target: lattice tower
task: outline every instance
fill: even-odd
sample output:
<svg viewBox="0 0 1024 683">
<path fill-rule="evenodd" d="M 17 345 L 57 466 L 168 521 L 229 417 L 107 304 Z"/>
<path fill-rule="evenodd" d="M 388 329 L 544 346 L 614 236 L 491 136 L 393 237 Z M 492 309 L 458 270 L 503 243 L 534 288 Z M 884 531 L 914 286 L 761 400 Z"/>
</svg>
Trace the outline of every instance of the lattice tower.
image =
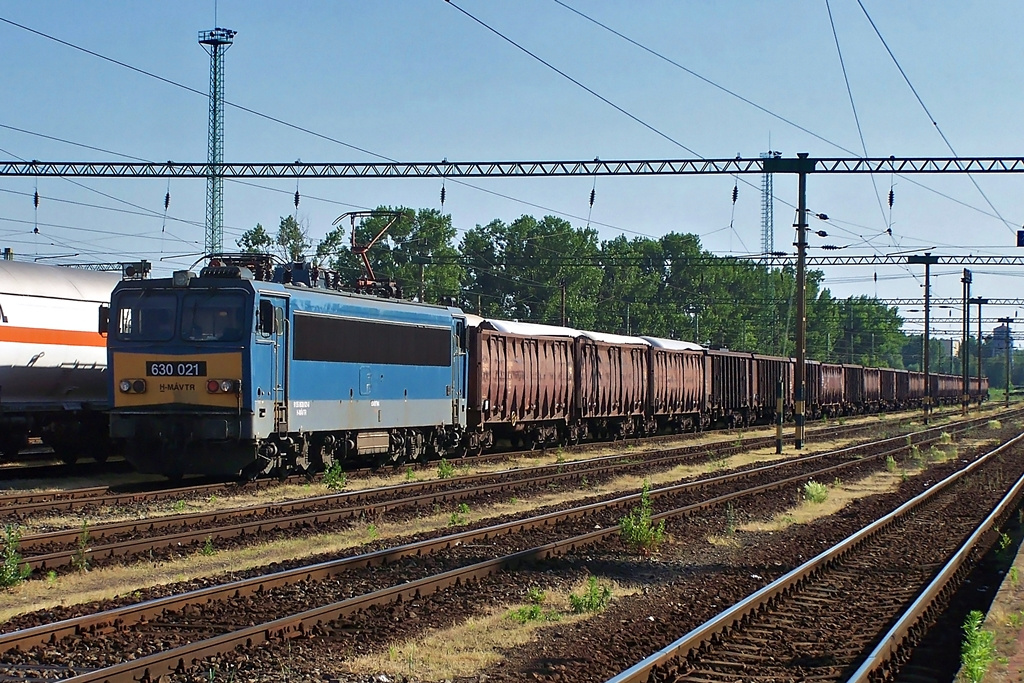
<svg viewBox="0 0 1024 683">
<path fill-rule="evenodd" d="M 205 254 L 223 252 L 223 178 L 219 170 L 215 165 L 223 163 L 224 127 L 224 54 L 233 42 L 236 31 L 222 28 L 215 28 L 211 30 L 199 32 L 199 42 L 211 57 L 209 99 L 209 123 L 208 162 L 211 166 L 207 174 L 207 188 Z"/>
</svg>

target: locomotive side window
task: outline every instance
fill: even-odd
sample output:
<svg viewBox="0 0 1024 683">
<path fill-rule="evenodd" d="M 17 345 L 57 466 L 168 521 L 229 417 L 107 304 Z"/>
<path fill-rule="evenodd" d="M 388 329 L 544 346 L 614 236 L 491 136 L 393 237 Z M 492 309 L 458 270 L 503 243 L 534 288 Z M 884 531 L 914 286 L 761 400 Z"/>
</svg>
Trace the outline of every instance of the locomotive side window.
<svg viewBox="0 0 1024 683">
<path fill-rule="evenodd" d="M 249 304 L 244 293 L 236 291 L 211 290 L 204 292 L 190 292 L 184 296 L 182 311 L 182 338 L 192 341 L 239 341 L 247 331 L 246 316 Z"/>
<path fill-rule="evenodd" d="M 327 362 L 341 362 L 367 364 L 423 365 L 443 367 L 452 365 L 452 334 L 450 328 L 391 324 L 380 322 L 318 316 L 296 313 L 294 317 L 294 359 Z"/>
<path fill-rule="evenodd" d="M 257 330 L 264 337 L 269 337 L 276 332 L 275 323 L 275 308 L 270 300 L 262 299 L 259 304 L 258 315 L 258 323 Z"/>
<path fill-rule="evenodd" d="M 177 305 L 177 297 L 173 294 L 129 290 L 121 293 L 114 303 L 116 310 L 116 332 L 118 339 L 126 341 L 168 341 L 174 336 Z"/>
</svg>

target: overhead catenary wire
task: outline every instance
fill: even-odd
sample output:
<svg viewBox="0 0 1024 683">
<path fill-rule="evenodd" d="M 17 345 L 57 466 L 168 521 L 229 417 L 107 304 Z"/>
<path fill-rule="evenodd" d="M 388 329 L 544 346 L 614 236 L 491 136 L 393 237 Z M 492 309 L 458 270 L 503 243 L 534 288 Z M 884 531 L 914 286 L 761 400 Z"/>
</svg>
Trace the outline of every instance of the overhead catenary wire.
<svg viewBox="0 0 1024 683">
<path fill-rule="evenodd" d="M 856 152 L 835 141 L 823 136 L 776 112 L 695 71 L 613 28 L 561 0 L 551 0 L 557 4 L 584 19 L 615 35 L 623 40 L 681 70 L 726 94 L 833 147 L 857 157 Z M 991 213 L 930 187 L 912 177 L 900 176 L 906 181 L 947 200 L 954 202 L 971 210 L 1001 221 L 1006 222 L 989 200 L 985 199 L 994 213 Z M 892 224 L 886 226 L 891 229 Z"/>
<path fill-rule="evenodd" d="M 102 54 L 2 17 L 0 21 L 65 46 L 167 84 L 201 96 L 208 99 L 208 93 L 112 58 Z M 224 100 L 225 105 L 290 128 L 390 162 L 398 162 L 393 158 L 317 132 L 227 100 Z M 582 221 L 581 217 L 565 212 L 553 209 L 481 187 L 472 183 L 456 179 L 450 179 L 453 183 L 524 205 L 542 209 L 554 214 Z M 597 223 L 603 227 L 648 237 L 652 235 L 609 224 Z M 250 185 L 259 186 L 251 183 L 242 183 Z"/>
<path fill-rule="evenodd" d="M 829 0 L 825 0 L 826 7 L 837 52 L 846 87 L 864 158 L 869 158 L 867 147 L 862 128 L 845 63 Z M 870 178 L 880 213 L 884 224 L 886 218 L 874 174 L 870 174 Z"/>
<path fill-rule="evenodd" d="M 861 0 L 856 1 L 890 57 L 932 124 L 949 150 L 955 157 L 959 156 L 931 113 L 886 41 Z M 967 176 L 992 210 L 1010 231 L 1015 234 L 1016 230 L 1001 214 L 978 183 L 972 174 L 968 172 Z"/>
</svg>

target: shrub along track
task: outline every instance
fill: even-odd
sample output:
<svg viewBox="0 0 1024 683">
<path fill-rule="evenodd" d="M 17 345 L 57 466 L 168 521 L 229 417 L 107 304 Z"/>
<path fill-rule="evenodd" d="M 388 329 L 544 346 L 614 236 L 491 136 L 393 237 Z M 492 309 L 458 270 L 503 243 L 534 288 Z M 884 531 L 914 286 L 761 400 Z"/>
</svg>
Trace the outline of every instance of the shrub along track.
<svg viewBox="0 0 1024 683">
<path fill-rule="evenodd" d="M 145 666 L 153 676 L 184 663 L 184 668 L 204 675 L 229 666 L 248 670 L 251 661 L 262 662 L 259 652 L 274 651 L 282 637 L 319 638 L 343 643 L 342 652 L 366 650 L 387 645 L 381 636 L 464 618 L 468 608 L 508 600 L 520 594 L 524 574 L 499 574 L 502 570 L 598 544 L 619 553 L 617 524 L 624 506 L 635 505 L 638 495 L 435 539 L 429 542 L 301 568 L 286 575 L 261 576 L 255 580 L 132 606 L 102 615 L 85 614 L 75 621 L 0 636 L 0 649 L 36 647 L 29 653 L 10 651 L 4 658 L 12 675 L 22 675 L 30 671 L 49 676 L 45 667 L 109 666 L 128 656 L 141 659 L 92 674 L 81 680 L 114 680 L 139 674 Z M 765 515 L 785 505 L 786 498 L 776 494 L 811 477 L 831 479 L 838 471 L 849 477 L 875 470 L 886 451 L 879 448 L 876 457 L 850 460 L 848 452 L 829 467 L 804 457 L 802 473 L 794 475 L 794 462 L 781 467 L 790 477 L 779 481 L 777 468 L 767 467 L 744 474 L 746 490 L 724 476 L 696 497 L 691 484 L 669 487 L 651 493 L 663 516 L 688 516 L 677 534 L 688 539 L 703 539 L 721 517 L 721 505 L 742 500 L 746 514 Z M 19 629 L 51 620 L 52 613 L 16 619 Z M 236 645 L 247 645 L 241 654 L 231 652 Z M 563 570 L 574 562 L 555 560 Z M 192 660 L 215 656 L 192 667 Z"/>
<path fill-rule="evenodd" d="M 87 565 L 93 567 L 139 555 L 162 560 L 170 553 L 193 552 L 208 542 L 220 549 L 293 535 L 296 530 L 315 532 L 348 527 L 358 521 L 378 519 L 387 512 L 389 520 L 406 518 L 456 502 L 477 506 L 509 497 L 510 493 L 550 492 L 553 487 L 574 488 L 597 485 L 613 477 L 638 472 L 648 472 L 684 464 L 698 463 L 773 444 L 773 438 L 767 437 L 681 447 L 658 452 L 610 455 L 596 458 L 443 479 L 435 479 L 267 504 L 89 526 L 87 541 L 79 528 L 23 536 L 19 545 L 27 565 L 38 570 Z M 875 431 L 898 430 L 897 424 L 836 427 L 829 436 L 838 437 L 871 429 Z"/>
</svg>

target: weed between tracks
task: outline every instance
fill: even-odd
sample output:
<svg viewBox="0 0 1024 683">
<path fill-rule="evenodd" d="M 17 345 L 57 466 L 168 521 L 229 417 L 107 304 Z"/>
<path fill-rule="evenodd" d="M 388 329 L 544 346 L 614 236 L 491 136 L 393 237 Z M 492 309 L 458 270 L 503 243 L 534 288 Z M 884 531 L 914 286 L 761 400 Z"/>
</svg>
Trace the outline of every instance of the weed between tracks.
<svg viewBox="0 0 1024 683">
<path fill-rule="evenodd" d="M 570 603 L 570 592 L 586 593 L 590 581 L 575 585 L 574 591 L 546 590 L 542 601 L 538 602 L 535 593 L 527 592 L 522 603 L 496 606 L 484 615 L 470 617 L 461 623 L 408 641 L 392 643 L 383 651 L 350 660 L 341 664 L 348 673 L 371 675 L 401 675 L 417 680 L 432 681 L 472 676 L 478 672 L 503 660 L 503 652 L 513 651 L 543 636 L 540 630 L 565 627 L 599 616 L 598 612 L 574 613 Z M 615 599 L 635 594 L 638 589 L 624 587 L 613 582 L 606 582 Z"/>
</svg>

